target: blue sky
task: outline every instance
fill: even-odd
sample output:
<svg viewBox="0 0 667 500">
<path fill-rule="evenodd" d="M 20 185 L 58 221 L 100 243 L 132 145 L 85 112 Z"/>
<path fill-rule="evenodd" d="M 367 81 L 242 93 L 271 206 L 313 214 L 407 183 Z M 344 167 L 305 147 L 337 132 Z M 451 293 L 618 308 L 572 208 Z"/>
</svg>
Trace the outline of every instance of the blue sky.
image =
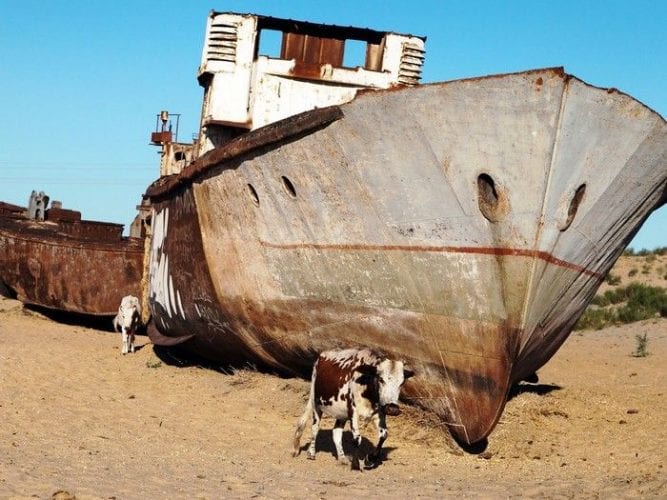
<svg viewBox="0 0 667 500">
<path fill-rule="evenodd" d="M 188 140 L 197 129 L 202 92 L 196 81 L 207 15 L 210 10 L 246 12 L 335 24 L 352 25 L 428 36 L 424 81 L 429 82 L 563 65 L 566 71 L 594 85 L 620 89 L 667 117 L 667 1 L 436 1 L 250 1 L 175 0 L 118 2 L 91 0 L 48 1 L 0 0 L 0 200 L 25 205 L 32 189 L 43 190 L 69 208 L 82 211 L 84 218 L 130 224 L 145 187 L 158 175 L 158 152 L 147 143 L 160 109 L 181 113 L 180 140 Z M 654 213 L 630 245 L 636 249 L 667 246 L 667 206 Z"/>
</svg>

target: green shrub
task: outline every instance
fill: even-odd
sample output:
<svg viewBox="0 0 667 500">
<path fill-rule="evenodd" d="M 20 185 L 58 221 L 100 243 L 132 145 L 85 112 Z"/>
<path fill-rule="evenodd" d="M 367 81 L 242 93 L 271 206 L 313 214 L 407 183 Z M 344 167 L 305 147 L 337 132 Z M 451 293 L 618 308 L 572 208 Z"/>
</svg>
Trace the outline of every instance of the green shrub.
<svg viewBox="0 0 667 500">
<path fill-rule="evenodd" d="M 584 312 L 575 325 L 574 330 L 585 329 L 591 329 L 598 330 L 614 324 L 616 319 L 614 310 L 608 309 L 592 309 L 588 308 Z"/>
<path fill-rule="evenodd" d="M 631 277 L 635 276 L 637 273 L 638 271 L 635 267 L 628 272 L 628 276 Z"/>
<path fill-rule="evenodd" d="M 607 297 L 606 298 L 604 294 L 600 295 L 596 295 L 591 301 L 591 304 L 600 307 L 604 307 L 610 305 L 610 303 Z"/>
<path fill-rule="evenodd" d="M 625 306 L 618 309 L 617 312 L 617 316 L 618 322 L 625 324 L 643 320 L 649 318 L 653 316 L 645 307 L 631 307 Z"/>
<path fill-rule="evenodd" d="M 591 303 L 597 306 L 601 307 L 605 307 L 610 305 L 614 305 L 627 301 L 626 291 L 625 287 L 613 290 L 608 290 L 601 295 L 597 295 L 592 299 Z"/>
<path fill-rule="evenodd" d="M 623 288 L 619 288 L 612 290 L 607 290 L 604 294 L 596 296 L 593 300 L 597 299 L 596 305 L 602 306 L 615 305 L 624 302 L 628 299 L 628 287 Z"/>
<path fill-rule="evenodd" d="M 611 274 L 610 272 L 605 278 L 606 283 L 610 285 L 611 286 L 615 286 L 621 283 L 621 277 L 616 275 Z"/>
<path fill-rule="evenodd" d="M 648 286 L 636 283 L 634 283 L 623 289 L 627 299 L 627 303 L 622 307 L 617 310 L 617 317 L 621 323 L 628 323 L 650 318 L 659 315 L 663 317 L 667 317 L 667 294 L 664 288 Z"/>
<path fill-rule="evenodd" d="M 625 289 L 625 294 L 628 298 L 630 304 L 644 305 L 657 311 L 660 311 L 663 307 L 667 306 L 667 292 L 664 288 L 649 286 L 638 283 L 629 284 Z"/>
<path fill-rule="evenodd" d="M 614 324 L 633 322 L 651 318 L 656 316 L 667 317 L 667 291 L 660 287 L 653 287 L 637 283 L 633 283 L 628 286 L 608 291 L 593 298 L 591 302 L 596 308 L 588 307 L 576 324 L 574 329 L 601 329 Z M 610 306 L 617 306 L 616 309 Z"/>
<path fill-rule="evenodd" d="M 635 337 L 636 341 L 636 345 L 635 350 L 633 354 L 634 357 L 645 357 L 649 355 L 648 348 L 648 338 L 646 332 L 642 335 L 636 334 Z"/>
</svg>

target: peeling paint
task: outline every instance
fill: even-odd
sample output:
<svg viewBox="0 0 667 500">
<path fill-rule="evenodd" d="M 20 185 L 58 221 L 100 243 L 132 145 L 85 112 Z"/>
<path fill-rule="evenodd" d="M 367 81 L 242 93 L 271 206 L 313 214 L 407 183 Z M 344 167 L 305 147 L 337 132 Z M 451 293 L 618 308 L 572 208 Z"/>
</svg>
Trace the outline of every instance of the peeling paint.
<svg viewBox="0 0 667 500">
<path fill-rule="evenodd" d="M 180 298 L 180 292 L 174 289 L 173 278 L 170 274 L 169 267 L 169 257 L 166 252 L 165 243 L 168 237 L 169 215 L 169 210 L 168 208 L 153 214 L 153 233 L 150 262 L 151 260 L 150 273 L 150 298 L 153 303 L 158 304 L 165 310 L 170 318 L 177 314 L 185 320 L 185 313 Z"/>
</svg>

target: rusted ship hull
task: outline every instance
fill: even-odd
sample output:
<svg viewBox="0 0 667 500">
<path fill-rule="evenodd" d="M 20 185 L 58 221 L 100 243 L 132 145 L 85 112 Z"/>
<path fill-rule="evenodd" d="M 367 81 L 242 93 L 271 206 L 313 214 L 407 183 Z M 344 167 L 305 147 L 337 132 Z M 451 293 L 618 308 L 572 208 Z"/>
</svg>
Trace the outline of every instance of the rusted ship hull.
<svg viewBox="0 0 667 500">
<path fill-rule="evenodd" d="M 0 215 L 0 283 L 11 293 L 25 303 L 63 312 L 93 315 L 116 315 L 121 298 L 129 294 L 141 297 L 144 255 L 143 238 L 121 238 L 119 233 L 117 238 L 99 237 L 99 233 L 106 234 L 110 224 L 82 221 L 76 223 L 62 222 L 36 221 L 16 215 Z"/>
<path fill-rule="evenodd" d="M 665 202 L 667 175 L 667 127 L 662 117 L 626 95 L 590 86 L 557 70 L 551 69 L 368 93 L 338 108 L 316 110 L 249 133 L 205 155 L 179 174 L 156 181 L 147 191 L 153 205 L 149 301 L 157 332 L 152 337 L 156 343 L 177 343 L 214 360 L 259 362 L 285 372 L 306 373 L 318 351 L 336 346 L 370 346 L 407 361 L 418 373 L 406 386 L 407 397 L 440 415 L 461 442 L 474 443 L 489 435 L 502 413 L 510 385 L 540 368 L 562 344 L 613 263 L 650 213 Z"/>
</svg>

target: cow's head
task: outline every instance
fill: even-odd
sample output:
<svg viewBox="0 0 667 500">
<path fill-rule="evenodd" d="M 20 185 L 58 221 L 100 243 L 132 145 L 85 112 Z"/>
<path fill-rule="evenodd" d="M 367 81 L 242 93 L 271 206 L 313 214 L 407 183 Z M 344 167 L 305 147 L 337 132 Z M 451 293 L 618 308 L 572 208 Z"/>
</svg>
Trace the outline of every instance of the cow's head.
<svg viewBox="0 0 667 500">
<path fill-rule="evenodd" d="M 401 414 L 398 405 L 401 387 L 407 379 L 413 376 L 414 372 L 406 368 L 402 361 L 395 361 L 390 359 L 386 359 L 375 366 L 363 365 L 356 370 L 363 375 L 357 380 L 366 385 L 374 385 L 377 387 L 379 404 L 387 415 L 394 416 Z"/>
<path fill-rule="evenodd" d="M 124 316 L 131 317 L 134 313 L 141 314 L 141 308 L 139 300 L 137 297 L 130 295 L 123 297 L 120 304 L 119 311 L 123 312 Z"/>
</svg>

